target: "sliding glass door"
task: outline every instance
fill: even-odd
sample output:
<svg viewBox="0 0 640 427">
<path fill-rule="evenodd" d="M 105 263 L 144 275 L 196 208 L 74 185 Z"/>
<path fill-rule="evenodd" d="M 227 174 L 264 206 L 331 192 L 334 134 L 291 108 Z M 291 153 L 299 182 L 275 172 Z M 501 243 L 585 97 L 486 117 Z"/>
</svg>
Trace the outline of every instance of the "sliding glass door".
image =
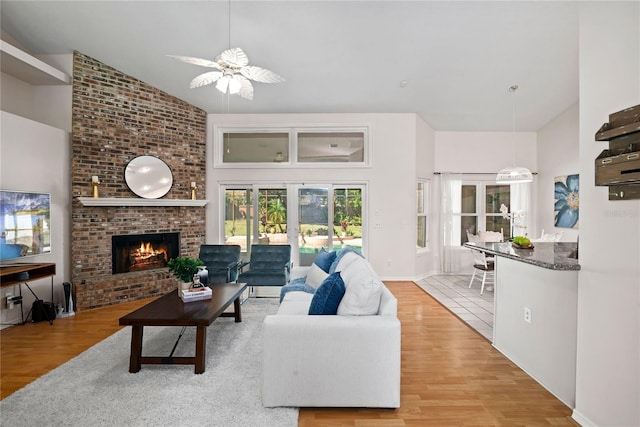
<svg viewBox="0 0 640 427">
<path fill-rule="evenodd" d="M 329 224 L 329 188 L 302 187 L 298 187 L 297 192 L 297 229 L 295 230 L 298 236 L 297 243 L 298 261 L 298 265 L 306 266 L 312 264 L 317 252 L 323 248 L 330 250 L 330 240 L 333 234 Z"/>
<path fill-rule="evenodd" d="M 240 186 L 229 186 L 224 189 L 225 201 L 224 234 L 224 244 L 240 244 L 242 253 L 248 255 L 252 244 L 277 244 L 288 243 L 287 232 L 287 188 L 277 188 L 253 186 L 244 187 Z"/>
<path fill-rule="evenodd" d="M 345 186 L 337 184 L 326 184 L 328 185 L 297 186 L 296 198 L 297 214 L 297 227 L 295 231 L 298 237 L 297 241 L 298 265 L 306 266 L 311 264 L 319 251 L 323 248 L 328 251 L 335 250 L 349 246 L 361 251 L 363 246 L 363 202 L 364 186 Z"/>
<path fill-rule="evenodd" d="M 324 248 L 328 251 L 350 245 L 361 251 L 363 246 L 363 185 L 351 186 L 335 184 L 317 184 L 313 185 L 293 184 L 271 187 L 257 184 L 248 186 L 227 185 L 223 187 L 225 197 L 224 244 L 240 244 L 244 256 L 248 258 L 251 244 L 291 244 L 294 265 L 303 266 L 311 265 L 318 251 Z"/>
</svg>

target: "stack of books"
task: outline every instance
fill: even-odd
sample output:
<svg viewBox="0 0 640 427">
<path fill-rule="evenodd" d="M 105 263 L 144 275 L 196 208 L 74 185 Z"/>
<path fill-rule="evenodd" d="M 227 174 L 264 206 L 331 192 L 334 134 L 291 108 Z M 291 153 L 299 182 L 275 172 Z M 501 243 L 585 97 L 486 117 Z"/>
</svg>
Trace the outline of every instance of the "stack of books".
<svg viewBox="0 0 640 427">
<path fill-rule="evenodd" d="M 180 297 L 182 301 L 186 303 L 196 301 L 211 299 L 212 297 L 212 289 L 208 287 L 201 287 L 197 288 L 192 288 L 185 290 L 180 290 Z"/>
</svg>

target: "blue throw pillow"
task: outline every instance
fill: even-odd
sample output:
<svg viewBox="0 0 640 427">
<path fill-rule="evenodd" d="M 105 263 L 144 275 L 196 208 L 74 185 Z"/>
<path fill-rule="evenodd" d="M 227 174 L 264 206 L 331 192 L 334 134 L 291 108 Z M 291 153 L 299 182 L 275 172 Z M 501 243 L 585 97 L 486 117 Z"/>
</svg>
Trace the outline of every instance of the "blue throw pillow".
<svg viewBox="0 0 640 427">
<path fill-rule="evenodd" d="M 337 272 L 328 276 L 318 288 L 315 292 L 309 307 L 309 315 L 336 315 L 338 307 L 345 293 L 345 286 L 339 272 Z"/>
<path fill-rule="evenodd" d="M 328 274 L 331 265 L 336 258 L 336 251 L 327 252 L 323 247 L 316 257 L 314 263 L 324 271 Z"/>
</svg>

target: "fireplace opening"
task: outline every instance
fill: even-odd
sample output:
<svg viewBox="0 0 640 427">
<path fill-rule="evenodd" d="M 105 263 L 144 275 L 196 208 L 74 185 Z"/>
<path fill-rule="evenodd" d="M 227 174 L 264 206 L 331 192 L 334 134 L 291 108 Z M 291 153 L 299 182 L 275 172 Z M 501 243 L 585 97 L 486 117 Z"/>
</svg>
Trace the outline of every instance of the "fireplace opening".
<svg viewBox="0 0 640 427">
<path fill-rule="evenodd" d="M 112 236 L 112 273 L 115 274 L 147 270 L 166 267 L 169 260 L 179 256 L 179 233 L 176 232 L 172 233 L 161 233 L 126 235 L 120 235 Z"/>
</svg>

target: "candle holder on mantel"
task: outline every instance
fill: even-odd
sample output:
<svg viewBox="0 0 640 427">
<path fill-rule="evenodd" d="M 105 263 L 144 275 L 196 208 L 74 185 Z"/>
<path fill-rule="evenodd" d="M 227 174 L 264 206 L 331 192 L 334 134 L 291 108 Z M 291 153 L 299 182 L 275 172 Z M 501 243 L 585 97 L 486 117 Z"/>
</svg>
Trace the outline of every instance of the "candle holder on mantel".
<svg viewBox="0 0 640 427">
<path fill-rule="evenodd" d="M 98 188 L 100 184 L 100 182 L 98 176 L 92 176 L 93 198 L 99 198 L 99 193 Z"/>
<path fill-rule="evenodd" d="M 191 182 L 191 200 L 196 200 L 196 188 L 197 190 L 196 182 Z"/>
</svg>

